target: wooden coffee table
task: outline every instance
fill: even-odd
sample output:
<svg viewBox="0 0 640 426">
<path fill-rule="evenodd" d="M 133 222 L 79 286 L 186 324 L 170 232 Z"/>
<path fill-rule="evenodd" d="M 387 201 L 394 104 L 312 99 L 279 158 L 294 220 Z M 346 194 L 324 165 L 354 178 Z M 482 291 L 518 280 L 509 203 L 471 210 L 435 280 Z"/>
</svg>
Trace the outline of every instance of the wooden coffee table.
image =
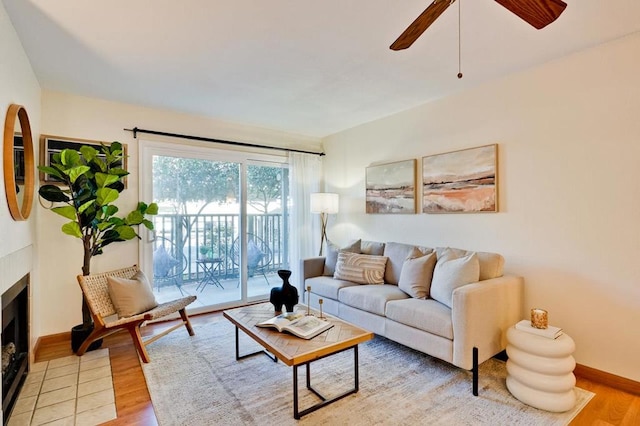
<svg viewBox="0 0 640 426">
<path fill-rule="evenodd" d="M 307 414 L 351 394 L 358 392 L 359 388 L 358 357 L 358 344 L 372 339 L 374 334 L 334 317 L 325 314 L 325 319 L 332 323 L 333 327 L 313 338 L 308 340 L 302 339 L 287 333 L 281 333 L 270 328 L 260 328 L 255 325 L 274 316 L 274 307 L 269 303 L 258 304 L 224 311 L 222 315 L 235 325 L 236 360 L 263 353 L 274 354 L 272 358 L 276 363 L 278 359 L 287 365 L 293 367 L 293 402 L 294 418 L 298 419 Z M 310 364 L 315 361 L 353 348 L 354 358 L 354 388 L 330 398 L 324 397 L 311 386 Z M 301 365 L 306 367 L 306 387 L 320 398 L 320 402 L 312 406 L 300 411 L 298 404 L 298 369 Z M 239 335 L 239 329 L 258 343 L 269 353 L 262 351 L 240 355 L 238 339 Z M 298 305 L 296 311 L 306 312 L 306 307 Z M 319 315 L 317 311 L 311 309 L 312 314 Z"/>
</svg>

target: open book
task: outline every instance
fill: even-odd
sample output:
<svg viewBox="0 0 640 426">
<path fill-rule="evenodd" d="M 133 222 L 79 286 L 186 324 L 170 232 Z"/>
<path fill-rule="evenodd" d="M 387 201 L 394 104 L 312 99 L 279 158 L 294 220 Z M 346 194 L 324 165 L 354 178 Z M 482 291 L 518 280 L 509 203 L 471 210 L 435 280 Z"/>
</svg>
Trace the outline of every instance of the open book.
<svg viewBox="0 0 640 426">
<path fill-rule="evenodd" d="M 286 331 L 298 337 L 305 339 L 310 339 L 314 337 L 333 326 L 330 322 L 318 318 L 314 316 L 308 316 L 301 312 L 287 312 L 270 319 L 257 324 L 258 327 L 269 327 L 274 328 L 280 332 Z"/>
</svg>

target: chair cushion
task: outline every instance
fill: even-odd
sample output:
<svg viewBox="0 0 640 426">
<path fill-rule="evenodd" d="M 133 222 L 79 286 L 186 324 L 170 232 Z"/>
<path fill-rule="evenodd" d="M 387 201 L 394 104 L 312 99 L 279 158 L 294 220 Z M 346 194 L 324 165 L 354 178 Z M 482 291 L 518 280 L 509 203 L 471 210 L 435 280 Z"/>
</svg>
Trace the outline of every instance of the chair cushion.
<svg viewBox="0 0 640 426">
<path fill-rule="evenodd" d="M 400 275 L 404 262 L 414 251 L 415 248 L 424 254 L 430 253 L 434 250 L 424 247 L 419 247 L 414 245 L 392 242 L 386 242 L 383 255 L 389 258 L 387 262 L 384 281 L 388 284 L 398 284 Z"/>
<path fill-rule="evenodd" d="M 265 254 L 257 245 L 253 240 L 249 240 L 247 244 L 247 265 L 249 269 L 253 269 L 257 268 L 260 263 L 265 255 Z"/>
<path fill-rule="evenodd" d="M 384 284 L 384 275 L 387 258 L 383 256 L 376 256 L 359 254 L 344 252 L 339 252 L 335 271 L 334 278 L 354 282 L 361 284 Z"/>
<path fill-rule="evenodd" d="M 153 257 L 153 267 L 154 277 L 159 278 L 163 278 L 168 276 L 171 269 L 178 265 L 180 262 L 172 256 L 167 251 L 164 245 L 160 245 L 154 250 Z"/>
<path fill-rule="evenodd" d="M 430 253 L 430 254 L 409 258 L 404 263 L 399 278 L 398 287 L 413 298 L 425 299 L 429 297 L 432 278 L 434 269 L 436 262 L 436 253 Z"/>
<path fill-rule="evenodd" d="M 384 317 L 385 311 L 385 307 L 388 301 L 394 300 L 406 299 L 410 297 L 395 285 L 390 285 L 384 284 L 382 285 L 361 285 L 346 287 L 339 290 L 338 296 L 338 300 L 346 305 L 379 315 Z"/>
<path fill-rule="evenodd" d="M 480 281 L 503 276 L 504 261 L 504 257 L 500 254 L 488 252 L 476 252 L 480 266 Z M 446 247 L 436 247 L 437 258 L 446 257 L 450 258 L 453 255 L 458 258 L 473 253 L 473 252 L 461 249 Z"/>
<path fill-rule="evenodd" d="M 142 271 L 138 271 L 131 279 L 117 277 L 107 276 L 107 286 L 110 297 L 119 318 L 129 317 L 149 310 L 155 308 L 158 304 L 152 291 L 152 289 L 147 278 Z"/>
<path fill-rule="evenodd" d="M 319 277 L 308 278 L 305 282 L 305 286 L 311 286 L 311 293 L 315 294 L 321 297 L 336 300 L 338 300 L 338 294 L 340 289 L 346 287 L 360 285 L 353 282 L 336 279 L 332 277 L 319 276 Z"/>
<path fill-rule="evenodd" d="M 386 317 L 394 321 L 449 339 L 453 339 L 452 313 L 450 308 L 432 299 L 423 300 L 413 298 L 411 299 L 389 301 L 386 306 Z"/>
<path fill-rule="evenodd" d="M 431 297 L 449 307 L 452 307 L 452 294 L 455 289 L 464 285 L 479 281 L 479 262 L 476 254 L 472 253 L 463 257 L 450 259 L 445 257 L 438 260 L 434 269 L 433 277 L 430 291 Z"/>
<path fill-rule="evenodd" d="M 335 269 L 339 252 L 343 252 L 360 253 L 361 245 L 361 241 L 362 240 L 358 239 L 347 246 L 340 248 L 336 245 L 330 241 L 327 241 L 327 251 L 325 259 L 325 263 L 323 273 L 323 275 L 328 276 L 333 276 L 335 272 Z"/>
</svg>

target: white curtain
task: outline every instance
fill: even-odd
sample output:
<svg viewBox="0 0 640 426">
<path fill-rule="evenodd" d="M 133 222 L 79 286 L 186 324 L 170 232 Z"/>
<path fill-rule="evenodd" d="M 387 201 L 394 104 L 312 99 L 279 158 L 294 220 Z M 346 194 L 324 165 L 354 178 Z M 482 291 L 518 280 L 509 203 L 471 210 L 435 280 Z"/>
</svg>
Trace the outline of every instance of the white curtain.
<svg viewBox="0 0 640 426">
<path fill-rule="evenodd" d="M 302 303 L 303 288 L 302 281 L 302 272 L 300 268 L 300 260 L 317 254 L 315 243 L 319 243 L 319 238 L 315 238 L 319 232 L 315 232 L 314 219 L 310 211 L 310 193 L 321 191 L 322 162 L 319 156 L 308 154 L 289 152 L 290 191 L 292 203 L 290 218 L 289 246 L 290 250 L 290 265 L 292 272 L 291 282 L 298 287 Z"/>
</svg>

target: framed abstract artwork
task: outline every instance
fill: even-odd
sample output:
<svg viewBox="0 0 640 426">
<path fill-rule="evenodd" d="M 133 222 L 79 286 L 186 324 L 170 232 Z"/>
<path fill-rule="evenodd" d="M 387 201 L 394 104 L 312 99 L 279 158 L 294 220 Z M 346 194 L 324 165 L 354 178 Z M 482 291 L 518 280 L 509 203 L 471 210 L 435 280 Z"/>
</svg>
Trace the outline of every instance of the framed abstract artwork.
<svg viewBox="0 0 640 426">
<path fill-rule="evenodd" d="M 498 212 L 497 144 L 488 145 L 451 152 L 423 157 L 422 162 L 422 212 L 427 213 L 462 213 L 485 212 Z"/>
<path fill-rule="evenodd" d="M 412 214 L 416 213 L 416 159 L 402 161 L 379 165 L 371 166 L 366 168 L 366 213 L 377 214 Z"/>
</svg>

